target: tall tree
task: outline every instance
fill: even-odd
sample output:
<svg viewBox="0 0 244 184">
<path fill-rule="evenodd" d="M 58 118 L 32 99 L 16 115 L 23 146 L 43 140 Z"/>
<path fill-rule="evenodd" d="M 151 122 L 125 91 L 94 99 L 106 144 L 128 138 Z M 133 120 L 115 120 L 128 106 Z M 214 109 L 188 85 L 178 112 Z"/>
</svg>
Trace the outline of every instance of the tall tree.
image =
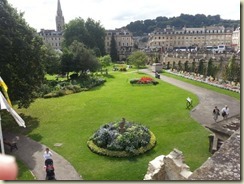
<svg viewBox="0 0 244 184">
<path fill-rule="evenodd" d="M 102 68 L 103 69 L 106 69 L 106 74 L 109 74 L 107 72 L 107 70 L 108 72 L 107 67 L 111 65 L 112 61 L 111 57 L 109 56 L 111 55 L 106 55 L 102 57 L 99 57 L 99 61 Z M 102 74 L 102 69 L 101 71 Z"/>
<path fill-rule="evenodd" d="M 62 62 L 61 67 L 62 65 L 62 71 L 66 72 L 67 73 L 71 72 L 82 73 L 84 74 L 88 70 L 92 72 L 96 71 L 100 66 L 98 61 L 94 53 L 91 49 L 87 49 L 85 45 L 83 43 L 76 41 L 74 41 L 64 53 L 62 57 Z"/>
<path fill-rule="evenodd" d="M 50 45 L 44 45 L 42 48 L 44 54 L 43 55 L 43 60 L 45 61 L 44 65 L 45 63 L 45 69 L 46 73 L 50 74 L 51 75 L 60 73 L 61 65 L 60 67 L 61 63 L 61 57 L 62 53 L 53 49 Z"/>
<path fill-rule="evenodd" d="M 241 74 L 241 70 L 240 66 L 237 62 L 235 56 L 231 56 L 233 57 L 230 59 L 228 64 L 226 68 L 225 75 L 227 80 L 231 81 L 240 82 Z"/>
<path fill-rule="evenodd" d="M 118 60 L 118 53 L 116 43 L 116 41 L 113 33 L 112 35 L 111 42 L 110 46 L 111 46 L 110 50 L 110 54 L 112 61 L 113 62 L 117 62 Z"/>
<path fill-rule="evenodd" d="M 7 0 L 1 0 L 0 3 L 0 67 L 0 75 L 8 86 L 9 88 L 8 92 L 10 97 L 12 101 L 17 103 L 19 107 L 23 107 L 27 108 L 30 104 L 36 98 L 35 93 L 44 80 L 45 68 L 43 61 L 43 50 L 41 49 L 43 45 L 42 39 L 37 35 L 34 29 L 30 27 L 23 18 L 23 13 L 19 13 L 18 11 L 8 4 Z"/>
<path fill-rule="evenodd" d="M 148 59 L 147 55 L 143 52 L 139 51 L 135 51 L 137 52 L 133 52 L 128 58 L 129 63 L 135 65 L 138 69 L 142 66 L 145 66 Z"/>
<path fill-rule="evenodd" d="M 64 47 L 68 47 L 76 40 L 86 45 L 87 48 L 92 49 L 96 52 L 97 56 L 100 56 L 105 54 L 105 30 L 100 24 L 100 22 L 95 22 L 93 19 L 89 18 L 85 21 L 81 18 L 77 18 L 75 19 L 70 21 L 66 26 L 66 28 L 64 34 L 64 40 L 63 45 Z"/>
<path fill-rule="evenodd" d="M 203 60 L 200 60 L 199 63 L 198 69 L 198 73 L 203 75 L 204 73 L 204 65 Z"/>
<path fill-rule="evenodd" d="M 211 76 L 215 78 L 216 76 L 217 71 L 218 73 L 217 68 L 218 67 L 213 64 L 213 60 L 211 57 L 208 62 L 207 72 L 207 76 Z"/>
</svg>

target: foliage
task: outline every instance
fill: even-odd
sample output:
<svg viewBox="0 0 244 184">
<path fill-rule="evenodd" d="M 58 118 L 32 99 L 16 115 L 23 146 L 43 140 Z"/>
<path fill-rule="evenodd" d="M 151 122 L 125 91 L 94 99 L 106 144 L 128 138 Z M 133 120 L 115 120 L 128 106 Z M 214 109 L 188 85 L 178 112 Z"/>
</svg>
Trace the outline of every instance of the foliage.
<svg viewBox="0 0 244 184">
<path fill-rule="evenodd" d="M 241 69 L 240 64 L 237 63 L 235 56 L 232 56 L 232 59 L 231 57 L 225 71 L 225 75 L 224 78 L 230 81 L 240 82 L 241 78 Z"/>
<path fill-rule="evenodd" d="M 202 75 L 204 75 L 204 68 L 205 68 L 203 60 L 200 60 L 199 62 L 198 69 L 198 73 Z"/>
<path fill-rule="evenodd" d="M 112 34 L 111 43 L 110 55 L 112 60 L 112 62 L 117 62 L 119 58 L 118 57 L 118 52 L 116 44 L 116 41 L 114 37 L 114 34 Z"/>
<path fill-rule="evenodd" d="M 133 52 L 128 58 L 128 61 L 129 63 L 135 65 L 139 70 L 140 66 L 145 66 L 148 58 L 147 59 L 147 55 L 143 52 L 139 51 L 137 51 Z"/>
<path fill-rule="evenodd" d="M 125 131 L 121 132 L 119 122 L 115 123 L 109 123 L 101 126 L 99 130 L 95 132 L 88 142 L 88 145 L 91 150 L 97 153 L 105 155 L 110 156 L 120 157 L 133 156 L 144 153 L 155 146 L 156 142 L 155 136 L 149 130 L 147 127 L 134 123 L 129 122 L 125 122 L 124 127 Z"/>
<path fill-rule="evenodd" d="M 101 72 L 102 74 L 103 69 L 107 69 L 105 70 L 108 71 L 107 67 L 111 65 L 112 61 L 111 57 L 109 56 L 111 55 L 106 55 L 102 57 L 100 57 L 98 58 L 101 68 L 102 66 Z M 106 74 L 108 74 L 107 72 Z"/>
<path fill-rule="evenodd" d="M 116 64 L 113 66 L 113 70 L 116 71 L 121 71 L 123 72 L 127 71 L 127 65 L 125 64 Z"/>
<path fill-rule="evenodd" d="M 88 91 L 88 90 L 100 85 L 104 84 L 106 80 L 105 79 L 93 77 L 88 75 L 83 75 L 85 76 L 79 76 L 76 80 L 64 81 L 49 81 L 45 83 L 47 84 L 42 85 L 42 86 L 39 91 L 39 97 L 50 98 L 54 97 L 58 97 L 75 93 L 78 93 L 84 91 Z"/>
<path fill-rule="evenodd" d="M 42 46 L 43 56 L 44 57 L 43 60 L 45 61 L 44 66 L 45 64 L 45 69 L 46 73 L 51 75 L 55 74 L 60 73 L 61 67 L 61 52 L 55 50 L 49 45 L 44 45 Z"/>
<path fill-rule="evenodd" d="M 71 20 L 67 25 L 66 23 L 66 28 L 64 34 L 64 38 L 63 47 L 68 47 L 75 41 L 77 41 L 82 43 L 88 48 L 93 50 L 97 57 L 98 56 L 103 56 L 105 53 L 105 30 L 100 24 L 100 22 L 97 22 L 90 18 L 88 18 L 85 22 L 85 20 L 81 18 L 77 18 L 73 20 Z"/>
<path fill-rule="evenodd" d="M 43 82 L 45 73 L 45 64 L 47 59 L 43 50 L 44 45 L 42 39 L 37 35 L 35 30 L 29 26 L 23 18 L 23 13 L 20 13 L 9 5 L 6 0 L 1 0 L 0 9 L 0 52 L 0 75 L 8 86 L 9 90 L 8 91 L 11 101 L 16 103 L 19 107 L 23 107 L 27 108 L 30 104 L 36 98 L 35 93 Z"/>
<path fill-rule="evenodd" d="M 213 60 L 211 57 L 208 62 L 207 72 L 207 76 L 211 76 L 215 78 L 216 76 L 217 71 L 218 73 L 218 67 L 213 64 Z"/>
<path fill-rule="evenodd" d="M 167 25 L 173 26 L 177 28 L 181 28 L 185 26 L 188 27 L 199 27 L 215 25 L 220 25 L 226 27 L 235 27 L 235 28 L 240 26 L 240 20 L 229 20 L 221 19 L 219 15 L 209 15 L 207 16 L 203 14 L 190 15 L 186 14 L 181 14 L 180 16 L 176 17 L 171 17 L 169 18 L 164 16 L 164 17 L 160 16 L 155 19 L 138 20 L 127 25 L 126 27 L 129 31 L 133 33 L 134 36 L 141 36 L 145 33 L 149 33 L 153 31 L 157 28 L 166 28 Z"/>
<path fill-rule="evenodd" d="M 97 58 L 95 56 L 94 52 L 91 50 L 86 48 L 86 47 L 84 44 L 77 41 L 75 41 L 68 47 L 70 48 L 65 49 L 63 54 L 62 56 L 61 65 L 61 69 L 62 71 L 67 73 L 67 77 L 69 72 L 73 72 L 80 73 L 78 72 L 85 73 L 89 70 L 89 71 L 94 72 L 100 67 L 100 65 Z"/>
</svg>

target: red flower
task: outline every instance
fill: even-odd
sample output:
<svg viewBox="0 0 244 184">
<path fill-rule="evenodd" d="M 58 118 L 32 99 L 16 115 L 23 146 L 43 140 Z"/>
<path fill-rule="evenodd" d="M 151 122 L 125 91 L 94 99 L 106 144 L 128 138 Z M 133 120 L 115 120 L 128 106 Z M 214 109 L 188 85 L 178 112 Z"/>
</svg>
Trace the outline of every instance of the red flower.
<svg viewBox="0 0 244 184">
<path fill-rule="evenodd" d="M 142 77 L 138 82 L 138 83 L 147 84 L 152 82 L 154 80 L 152 78 L 148 77 Z"/>
</svg>

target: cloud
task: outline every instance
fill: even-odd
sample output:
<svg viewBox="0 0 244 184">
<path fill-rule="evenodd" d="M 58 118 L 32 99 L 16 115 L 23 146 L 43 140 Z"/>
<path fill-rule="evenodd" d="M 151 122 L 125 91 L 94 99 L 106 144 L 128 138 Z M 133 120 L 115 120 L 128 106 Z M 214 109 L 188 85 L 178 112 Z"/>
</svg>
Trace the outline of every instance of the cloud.
<svg viewBox="0 0 244 184">
<path fill-rule="evenodd" d="M 87 1 L 75 0 L 60 0 L 63 13 L 66 23 L 73 19 L 80 17 L 86 20 L 89 17 L 96 21 L 100 21 L 103 26 L 107 29 L 113 29 L 128 25 L 131 21 L 150 19 L 154 19 L 160 16 L 173 17 L 179 16 L 181 13 L 193 15 L 197 14 L 214 15 L 220 15 L 224 19 L 232 19 L 236 20 L 240 19 L 240 1 L 238 0 L 227 1 L 219 0 L 143 0 L 91 0 Z M 57 0 L 8 0 L 13 6 L 25 13 L 24 17 L 29 24 L 31 26 L 39 30 L 40 28 L 53 29 L 55 28 L 55 19 L 57 8 Z"/>
</svg>

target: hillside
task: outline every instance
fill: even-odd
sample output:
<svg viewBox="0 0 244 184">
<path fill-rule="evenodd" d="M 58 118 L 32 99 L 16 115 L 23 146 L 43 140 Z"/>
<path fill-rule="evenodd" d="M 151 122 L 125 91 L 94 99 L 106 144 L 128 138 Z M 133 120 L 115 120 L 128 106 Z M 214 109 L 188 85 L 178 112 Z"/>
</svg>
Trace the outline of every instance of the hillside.
<svg viewBox="0 0 244 184">
<path fill-rule="evenodd" d="M 166 28 L 167 25 L 173 26 L 177 28 L 182 28 L 183 26 L 190 27 L 199 27 L 215 25 L 220 25 L 226 27 L 233 27 L 235 28 L 240 26 L 240 20 L 229 20 L 221 19 L 220 15 L 215 15 L 213 16 L 209 15 L 207 16 L 203 14 L 190 15 L 186 14 L 181 14 L 181 15 L 177 17 L 173 17 L 169 18 L 160 16 L 155 19 L 137 20 L 139 21 L 132 22 L 126 26 L 126 27 L 129 31 L 133 33 L 134 36 L 141 36 L 145 33 L 149 33 L 153 31 L 154 31 L 155 28 Z"/>
</svg>

